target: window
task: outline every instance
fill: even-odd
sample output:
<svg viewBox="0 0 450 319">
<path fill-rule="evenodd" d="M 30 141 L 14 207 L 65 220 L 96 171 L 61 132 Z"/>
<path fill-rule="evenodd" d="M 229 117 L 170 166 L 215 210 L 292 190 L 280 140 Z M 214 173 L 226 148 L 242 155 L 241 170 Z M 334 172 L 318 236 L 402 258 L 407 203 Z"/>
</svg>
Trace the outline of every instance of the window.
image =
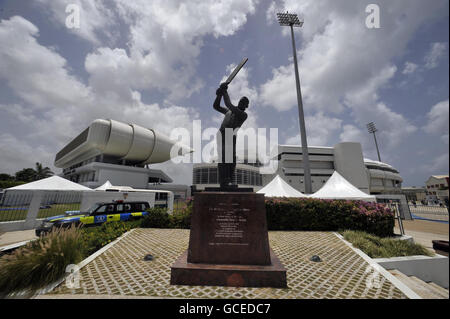
<svg viewBox="0 0 450 319">
<path fill-rule="evenodd" d="M 149 208 L 149 204 L 147 203 L 135 203 L 133 204 L 132 205 L 132 211 L 135 212 L 140 212 L 144 211 Z"/>
<path fill-rule="evenodd" d="M 97 209 L 94 213 L 93 215 L 100 215 L 105 214 L 107 206 L 108 205 L 103 205 Z"/>
<path fill-rule="evenodd" d="M 109 204 L 111 205 L 107 205 L 106 209 L 106 213 L 113 213 L 115 211 L 114 206 L 113 204 Z"/>
<path fill-rule="evenodd" d="M 237 169 L 236 172 L 236 178 L 237 184 L 243 184 L 243 179 L 244 181 L 243 175 L 243 171 L 241 169 Z"/>
<path fill-rule="evenodd" d="M 208 168 L 203 168 L 201 169 L 200 170 L 200 184 L 208 184 Z"/>
<path fill-rule="evenodd" d="M 249 181 L 250 177 L 249 179 L 250 172 L 248 171 L 243 171 L 243 184 L 248 185 L 250 184 L 250 179 Z"/>
<path fill-rule="evenodd" d="M 167 193 L 157 193 L 155 196 L 155 200 L 167 200 L 168 196 Z"/>
<path fill-rule="evenodd" d="M 217 184 L 218 182 L 218 172 L 217 168 L 210 168 L 209 171 L 209 184 Z"/>
</svg>

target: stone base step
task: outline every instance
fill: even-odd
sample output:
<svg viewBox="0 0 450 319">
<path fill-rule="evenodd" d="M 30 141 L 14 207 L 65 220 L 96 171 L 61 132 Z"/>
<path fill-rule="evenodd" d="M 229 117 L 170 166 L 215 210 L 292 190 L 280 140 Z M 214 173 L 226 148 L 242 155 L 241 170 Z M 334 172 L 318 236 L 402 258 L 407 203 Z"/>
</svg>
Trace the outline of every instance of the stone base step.
<svg viewBox="0 0 450 319">
<path fill-rule="evenodd" d="M 406 285 L 420 296 L 425 299 L 448 299 L 449 295 L 448 290 L 441 287 L 433 283 L 428 283 L 414 276 L 408 276 L 396 269 L 389 270 L 389 272 Z"/>
</svg>

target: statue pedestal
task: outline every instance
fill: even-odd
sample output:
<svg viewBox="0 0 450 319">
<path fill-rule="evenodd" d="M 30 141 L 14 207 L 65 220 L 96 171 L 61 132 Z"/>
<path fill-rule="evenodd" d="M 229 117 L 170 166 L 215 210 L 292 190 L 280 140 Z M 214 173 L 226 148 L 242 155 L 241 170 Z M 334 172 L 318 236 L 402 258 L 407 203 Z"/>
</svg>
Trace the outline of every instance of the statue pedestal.
<svg viewBox="0 0 450 319">
<path fill-rule="evenodd" d="M 189 248 L 171 267 L 171 284 L 178 285 L 206 285 L 258 287 L 272 287 L 283 288 L 287 287 L 286 278 L 286 270 L 270 248 L 268 238 L 264 199 L 264 194 L 238 192 L 205 192 L 195 194 L 193 214 L 191 218 L 191 226 Z"/>
</svg>

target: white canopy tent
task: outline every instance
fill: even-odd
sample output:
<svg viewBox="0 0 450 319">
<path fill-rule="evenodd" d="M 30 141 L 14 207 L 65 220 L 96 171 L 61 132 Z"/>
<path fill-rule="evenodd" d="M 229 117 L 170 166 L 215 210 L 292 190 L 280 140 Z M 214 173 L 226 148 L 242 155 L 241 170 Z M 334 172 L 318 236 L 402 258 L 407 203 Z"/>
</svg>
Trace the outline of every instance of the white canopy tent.
<svg viewBox="0 0 450 319">
<path fill-rule="evenodd" d="M 256 192 L 261 194 L 263 194 L 267 197 L 307 197 L 306 195 L 298 191 L 291 186 L 286 182 L 278 175 L 274 179 L 264 187 Z"/>
<path fill-rule="evenodd" d="M 336 171 L 335 171 L 322 188 L 313 194 L 309 196 L 310 198 L 333 199 L 363 200 L 368 201 L 374 201 L 376 200 L 375 196 L 370 195 L 363 192 L 354 186 L 343 177 Z"/>
<path fill-rule="evenodd" d="M 102 185 L 94 189 L 97 191 L 105 191 L 113 186 L 110 182 L 109 180 L 107 181 Z"/>
<path fill-rule="evenodd" d="M 62 191 L 92 191 L 92 189 L 79 184 L 73 182 L 55 175 L 50 177 L 32 182 L 25 184 L 13 187 L 7 189 L 8 191 L 13 190 L 39 190 Z"/>
</svg>

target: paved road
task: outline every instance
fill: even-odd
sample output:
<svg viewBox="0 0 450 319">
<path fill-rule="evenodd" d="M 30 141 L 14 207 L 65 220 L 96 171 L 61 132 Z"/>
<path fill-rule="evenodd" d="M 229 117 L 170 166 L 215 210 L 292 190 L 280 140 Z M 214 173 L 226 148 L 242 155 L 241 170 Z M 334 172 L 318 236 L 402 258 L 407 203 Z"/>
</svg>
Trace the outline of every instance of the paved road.
<svg viewBox="0 0 450 319">
<path fill-rule="evenodd" d="M 441 223 L 421 220 L 414 220 L 412 221 L 403 221 L 403 225 L 405 230 L 406 235 L 409 235 L 413 237 L 415 242 L 421 244 L 430 249 L 432 249 L 432 240 L 449 240 L 449 228 L 448 224 Z M 400 232 L 396 221 L 395 233 L 399 234 Z"/>
<path fill-rule="evenodd" d="M 33 228 L 32 230 L 16 231 L 12 232 L 8 232 L 1 234 L 0 232 L 0 247 L 20 242 L 39 238 L 35 235 L 35 231 Z"/>
</svg>

